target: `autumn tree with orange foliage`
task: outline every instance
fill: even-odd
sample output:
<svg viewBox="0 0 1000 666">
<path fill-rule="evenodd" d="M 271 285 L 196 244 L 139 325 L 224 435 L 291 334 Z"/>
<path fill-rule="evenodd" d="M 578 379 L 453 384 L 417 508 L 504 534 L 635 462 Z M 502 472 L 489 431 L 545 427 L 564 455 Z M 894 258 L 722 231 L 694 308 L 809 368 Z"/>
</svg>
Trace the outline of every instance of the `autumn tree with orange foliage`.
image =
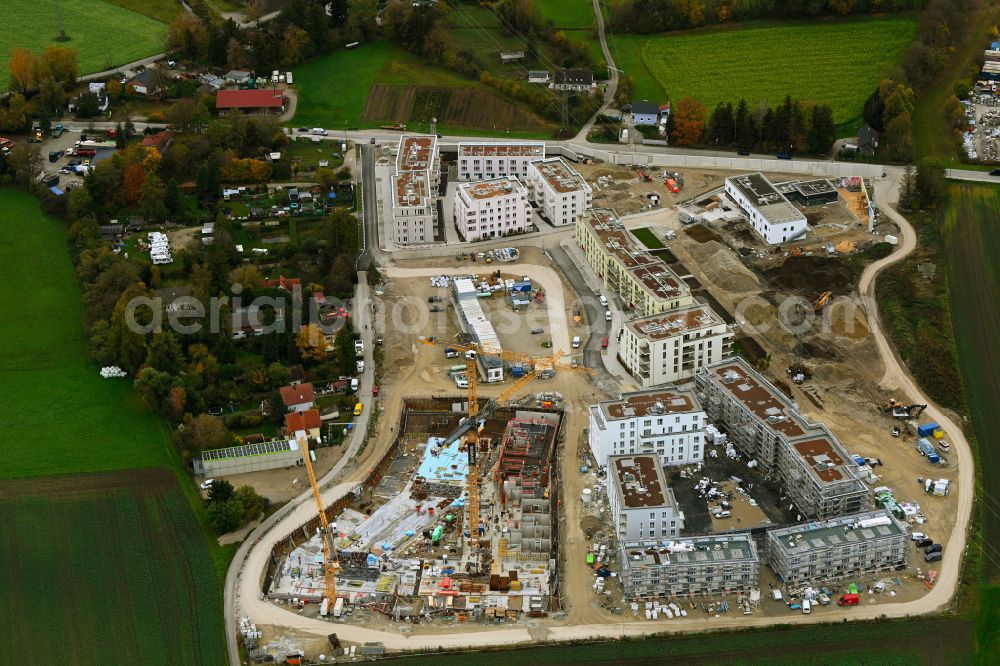
<svg viewBox="0 0 1000 666">
<path fill-rule="evenodd" d="M 137 203 L 140 199 L 142 186 L 146 177 L 145 171 L 141 165 L 137 163 L 130 163 L 124 167 L 122 174 L 123 186 L 123 191 L 126 203 L 131 204 Z"/>
<path fill-rule="evenodd" d="M 12 87 L 24 93 L 31 88 L 33 88 L 36 83 L 34 58 L 29 50 L 22 48 L 13 48 L 9 65 Z"/>
<path fill-rule="evenodd" d="M 674 121 L 673 140 L 676 145 L 684 146 L 697 144 L 701 140 L 706 120 L 706 108 L 700 101 L 687 96 L 678 101 L 674 110 Z"/>
</svg>

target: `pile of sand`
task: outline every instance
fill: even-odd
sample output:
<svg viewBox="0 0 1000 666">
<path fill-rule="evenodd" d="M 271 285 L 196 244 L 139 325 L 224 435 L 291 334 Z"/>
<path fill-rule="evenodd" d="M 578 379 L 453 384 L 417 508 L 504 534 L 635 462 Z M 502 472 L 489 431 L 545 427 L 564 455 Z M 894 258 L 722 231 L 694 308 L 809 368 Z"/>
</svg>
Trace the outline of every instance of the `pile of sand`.
<svg viewBox="0 0 1000 666">
<path fill-rule="evenodd" d="M 760 283 L 757 277 L 752 271 L 742 264 L 733 251 L 718 241 L 709 241 L 704 243 L 693 244 L 690 248 L 690 252 L 709 281 L 718 287 L 728 292 L 752 292 L 760 290 Z"/>
</svg>

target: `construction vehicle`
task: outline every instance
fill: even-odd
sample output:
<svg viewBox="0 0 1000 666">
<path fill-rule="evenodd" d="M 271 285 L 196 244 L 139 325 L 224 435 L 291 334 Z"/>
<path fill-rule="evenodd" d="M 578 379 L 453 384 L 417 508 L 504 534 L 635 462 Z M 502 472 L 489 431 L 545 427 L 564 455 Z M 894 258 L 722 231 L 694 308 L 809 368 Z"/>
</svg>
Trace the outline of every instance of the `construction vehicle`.
<svg viewBox="0 0 1000 666">
<path fill-rule="evenodd" d="M 643 169 L 641 167 L 637 172 L 640 180 L 644 182 L 651 182 L 652 180 L 651 176 Z"/>
<path fill-rule="evenodd" d="M 441 446 L 447 446 L 462 438 L 467 454 L 469 471 L 466 480 L 467 502 L 470 548 L 474 551 L 480 547 L 479 530 L 479 484 L 481 476 L 478 459 L 479 433 L 486 419 L 512 396 L 544 372 L 551 373 L 557 366 L 557 362 L 564 352 L 558 352 L 547 358 L 540 359 L 526 355 L 493 348 L 485 348 L 477 344 L 462 344 L 438 340 L 432 337 L 418 336 L 417 341 L 423 344 L 440 346 L 464 352 L 467 382 L 467 418 L 442 440 Z M 480 410 L 477 391 L 478 379 L 477 359 L 480 354 L 520 364 L 526 369 L 524 374 L 496 397 L 491 399 Z M 591 369 L 578 366 L 558 365 L 559 369 L 574 370 L 594 374 Z"/>
<path fill-rule="evenodd" d="M 906 405 L 891 397 L 887 404 L 879 405 L 878 409 L 881 413 L 890 415 L 894 418 L 908 420 L 918 418 L 926 408 L 927 404 L 914 404 Z"/>
<path fill-rule="evenodd" d="M 336 575 L 339 569 L 339 563 L 337 559 L 335 526 L 330 525 L 312 464 L 307 439 L 304 432 L 300 431 L 295 434 L 302 453 L 319 514 L 320 526 L 319 532 L 321 536 L 322 544 L 325 590 L 324 600 L 321 606 L 321 615 L 325 615 L 335 607 L 337 595 L 336 588 Z"/>
<path fill-rule="evenodd" d="M 665 182 L 665 186 L 670 192 L 675 194 L 679 193 L 680 189 L 676 182 L 673 178 L 667 178 Z"/>
<path fill-rule="evenodd" d="M 812 303 L 812 309 L 815 314 L 821 312 L 828 302 L 832 295 L 832 291 L 825 291 Z"/>
</svg>

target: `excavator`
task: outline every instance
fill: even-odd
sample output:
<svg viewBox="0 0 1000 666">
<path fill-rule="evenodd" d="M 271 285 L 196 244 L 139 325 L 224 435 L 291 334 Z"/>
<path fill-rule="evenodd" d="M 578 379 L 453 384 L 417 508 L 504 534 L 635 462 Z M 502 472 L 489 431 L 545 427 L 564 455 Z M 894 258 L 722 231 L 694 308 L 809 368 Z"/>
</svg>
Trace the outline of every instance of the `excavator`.
<svg viewBox="0 0 1000 666">
<path fill-rule="evenodd" d="M 881 413 L 890 415 L 894 418 L 908 420 L 918 418 L 926 408 L 927 404 L 913 404 L 907 405 L 900 402 L 893 398 L 890 398 L 888 403 L 882 405 L 878 405 L 878 409 Z"/>
</svg>

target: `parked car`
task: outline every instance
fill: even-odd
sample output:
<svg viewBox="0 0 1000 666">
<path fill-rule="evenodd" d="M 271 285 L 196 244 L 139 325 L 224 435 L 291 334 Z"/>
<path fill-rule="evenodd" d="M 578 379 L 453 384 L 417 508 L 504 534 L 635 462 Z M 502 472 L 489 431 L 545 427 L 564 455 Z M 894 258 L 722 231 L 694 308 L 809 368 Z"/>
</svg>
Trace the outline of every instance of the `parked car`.
<svg viewBox="0 0 1000 666">
<path fill-rule="evenodd" d="M 603 337 L 601 345 L 602 349 L 607 349 L 609 345 L 609 338 L 607 337 Z"/>
<path fill-rule="evenodd" d="M 936 552 L 928 553 L 924 555 L 925 562 L 936 562 L 942 560 L 942 553 L 939 551 Z"/>
<path fill-rule="evenodd" d="M 310 128 L 306 127 L 299 127 L 298 130 L 298 132 L 304 133 L 308 133 L 310 130 Z"/>
<path fill-rule="evenodd" d="M 435 305 L 430 307 L 430 312 L 435 312 L 435 313 L 444 311 L 442 307 L 437 305 Z"/>
<path fill-rule="evenodd" d="M 379 385 L 375 384 L 372 389 L 372 393 L 373 397 L 378 397 L 379 393 L 380 390 Z"/>
<path fill-rule="evenodd" d="M 439 296 L 429 296 L 427 300 L 428 303 L 438 303 L 442 301 L 442 298 Z"/>
<path fill-rule="evenodd" d="M 777 155 L 777 159 L 784 160 L 790 160 L 793 158 L 792 157 L 791 153 L 785 152 L 779 152 Z"/>
<path fill-rule="evenodd" d="M 545 331 L 544 330 L 543 328 L 534 328 L 529 332 L 532 334 L 541 334 Z"/>
<path fill-rule="evenodd" d="M 934 544 L 934 540 L 927 538 L 915 543 L 918 548 L 925 548 Z"/>
<path fill-rule="evenodd" d="M 920 541 L 924 539 L 928 538 L 927 535 L 921 532 L 913 532 L 910 536 L 911 540 L 916 541 Z"/>
<path fill-rule="evenodd" d="M 606 321 L 612 321 L 613 317 L 612 313 L 610 310 L 606 310 L 605 315 Z"/>
<path fill-rule="evenodd" d="M 215 479 L 209 478 L 200 484 L 200 488 L 203 490 L 207 490 L 210 489 Z"/>
<path fill-rule="evenodd" d="M 941 544 L 933 544 L 925 547 L 925 553 L 940 553 L 943 548 Z"/>
<path fill-rule="evenodd" d="M 1000 176 L 1000 169 L 994 169 L 989 172 L 990 177 L 991 176 Z"/>
</svg>

